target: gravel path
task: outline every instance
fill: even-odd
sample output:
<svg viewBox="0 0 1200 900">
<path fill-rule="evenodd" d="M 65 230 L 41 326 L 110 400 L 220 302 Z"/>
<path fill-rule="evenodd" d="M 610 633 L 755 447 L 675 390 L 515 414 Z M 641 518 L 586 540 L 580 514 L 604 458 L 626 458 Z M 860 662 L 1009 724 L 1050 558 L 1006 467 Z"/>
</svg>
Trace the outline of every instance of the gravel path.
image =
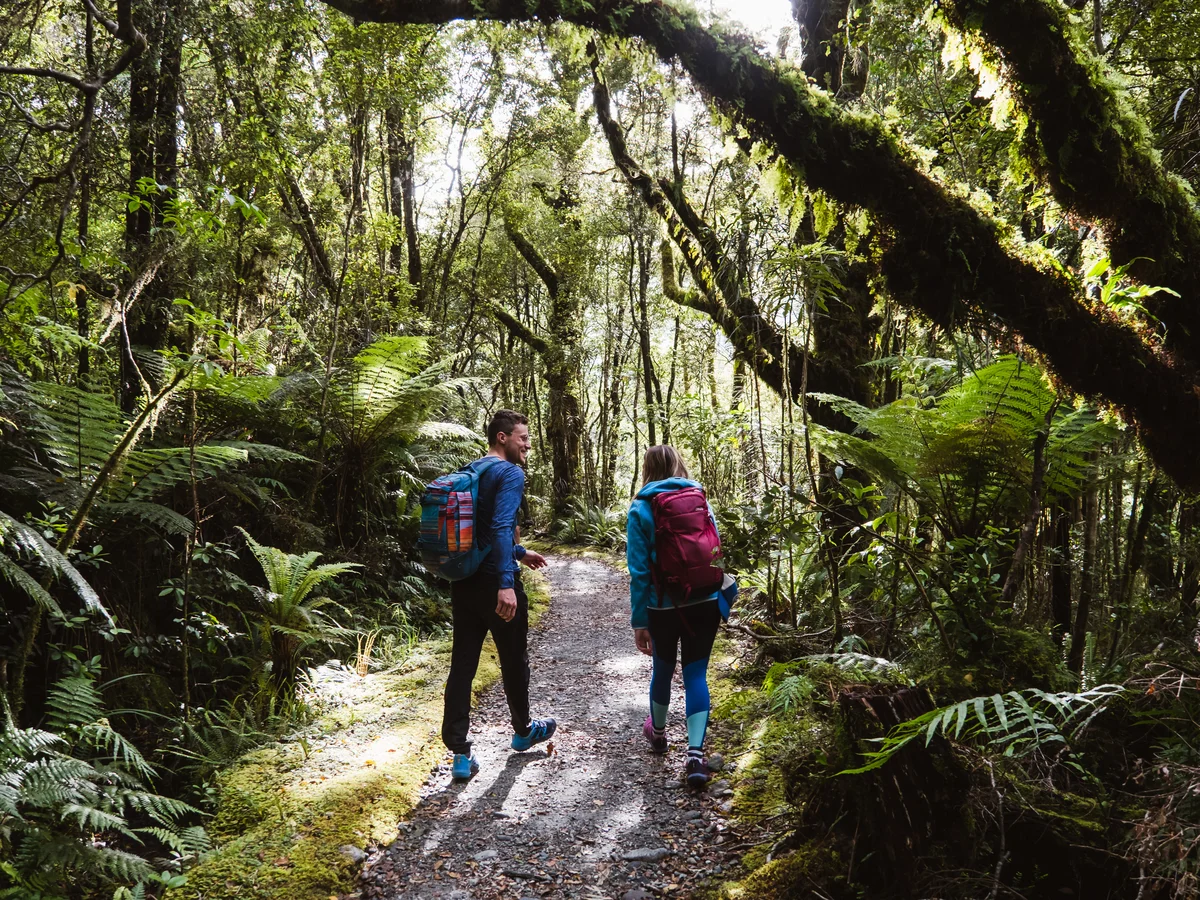
<svg viewBox="0 0 1200 900">
<path fill-rule="evenodd" d="M 365 861 L 360 894 L 370 900 L 473 900 L 540 898 L 643 900 L 657 896 L 689 897 L 700 882 L 739 867 L 724 815 L 730 809 L 727 783 L 715 780 L 707 793 L 693 793 L 680 782 L 684 748 L 682 685 L 677 679 L 667 733 L 673 744 L 665 759 L 650 755 L 639 730 L 646 713 L 650 660 L 635 650 L 628 624 L 628 580 L 625 574 L 596 561 L 554 557 L 549 568 L 552 603 L 531 641 L 533 715 L 555 715 L 560 725 L 552 743 L 522 754 L 509 750 L 511 732 L 501 686 L 490 689 L 472 716 L 472 740 L 482 771 L 466 785 L 450 781 L 449 758 L 432 773 L 417 809 L 399 828 L 398 840 Z"/>
</svg>

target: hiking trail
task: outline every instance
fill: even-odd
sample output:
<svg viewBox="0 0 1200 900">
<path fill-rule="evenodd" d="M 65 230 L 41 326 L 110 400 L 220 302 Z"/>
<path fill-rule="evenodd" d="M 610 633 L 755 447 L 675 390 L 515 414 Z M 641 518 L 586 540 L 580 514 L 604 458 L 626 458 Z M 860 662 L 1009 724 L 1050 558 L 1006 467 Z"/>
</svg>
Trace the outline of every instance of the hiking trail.
<svg viewBox="0 0 1200 900">
<path fill-rule="evenodd" d="M 558 730 L 552 741 L 523 754 L 510 750 L 511 728 L 500 684 L 488 689 L 473 712 L 471 737 L 481 770 L 469 783 L 452 783 L 448 755 L 425 783 L 417 809 L 400 825 L 397 840 L 367 857 L 357 893 L 365 900 L 478 900 L 540 898 L 586 900 L 646 900 L 657 896 L 688 897 L 699 882 L 741 869 L 729 822 L 731 790 L 718 771 L 707 793 L 692 793 L 680 780 L 685 744 L 682 684 L 677 670 L 668 728 L 671 750 L 664 758 L 651 755 L 640 731 L 647 711 L 650 658 L 636 651 L 629 628 L 628 575 L 600 562 L 554 555 L 547 570 L 553 600 L 530 639 L 532 715 L 557 717 Z"/>
</svg>

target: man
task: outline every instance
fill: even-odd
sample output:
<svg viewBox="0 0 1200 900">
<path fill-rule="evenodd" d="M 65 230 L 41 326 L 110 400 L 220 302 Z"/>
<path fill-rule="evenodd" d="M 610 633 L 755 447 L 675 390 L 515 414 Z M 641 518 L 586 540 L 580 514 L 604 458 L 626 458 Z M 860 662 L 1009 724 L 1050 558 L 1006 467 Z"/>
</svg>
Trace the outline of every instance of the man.
<svg viewBox="0 0 1200 900">
<path fill-rule="evenodd" d="M 497 457 L 480 475 L 474 541 L 491 549 L 474 575 L 452 584 L 453 636 L 451 667 L 446 687 L 442 734 L 444 743 L 454 753 L 453 778 L 467 780 L 477 773 L 479 768 L 468 739 L 472 682 L 475 676 L 484 639 L 490 630 L 498 653 L 504 688 L 514 730 L 511 747 L 522 752 L 550 738 L 557 728 L 554 718 L 531 719 L 529 705 L 529 667 L 527 651 L 528 614 L 527 599 L 521 583 L 518 562 L 536 570 L 547 565 L 542 555 L 521 547 L 515 540 L 517 514 L 524 495 L 525 475 L 523 467 L 531 444 L 526 415 L 502 409 L 493 416 L 487 430 L 490 457 Z"/>
</svg>

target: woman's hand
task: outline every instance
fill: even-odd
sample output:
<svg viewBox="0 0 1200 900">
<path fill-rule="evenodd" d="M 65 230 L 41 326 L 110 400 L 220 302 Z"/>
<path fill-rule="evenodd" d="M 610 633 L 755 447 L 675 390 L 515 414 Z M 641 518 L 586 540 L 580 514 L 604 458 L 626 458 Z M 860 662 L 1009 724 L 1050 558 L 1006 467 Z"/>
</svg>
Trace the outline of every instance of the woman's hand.
<svg viewBox="0 0 1200 900">
<path fill-rule="evenodd" d="M 649 630 L 644 628 L 634 628 L 634 635 L 635 645 L 640 652 L 646 655 L 652 655 L 652 642 Z"/>
</svg>

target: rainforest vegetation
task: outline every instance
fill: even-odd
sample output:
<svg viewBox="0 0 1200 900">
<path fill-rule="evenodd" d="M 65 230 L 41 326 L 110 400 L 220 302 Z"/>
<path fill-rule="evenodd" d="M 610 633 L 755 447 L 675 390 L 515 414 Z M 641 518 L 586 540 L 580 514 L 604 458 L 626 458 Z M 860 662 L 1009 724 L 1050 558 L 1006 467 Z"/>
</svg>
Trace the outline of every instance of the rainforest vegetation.
<svg viewBox="0 0 1200 900">
<path fill-rule="evenodd" d="M 219 843 L 206 824 L 221 801 L 220 773 L 248 751 L 291 734 L 317 713 L 309 668 L 333 659 L 386 669 L 449 629 L 448 588 L 424 571 L 415 550 L 422 485 L 482 453 L 485 420 L 499 407 L 527 411 L 533 437 L 525 536 L 618 552 L 643 450 L 671 442 L 707 489 L 742 594 L 733 627 L 748 655 L 737 677 L 762 702 L 787 803 L 756 896 L 1190 898 L 1200 891 L 1200 115 L 1200 6 L 1185 0 L 801 0 L 780 0 L 779 28 L 755 36 L 701 4 L 652 0 L 4 0 L 0 35 L 0 897 L 136 897 L 185 889 L 189 870 Z"/>
</svg>

